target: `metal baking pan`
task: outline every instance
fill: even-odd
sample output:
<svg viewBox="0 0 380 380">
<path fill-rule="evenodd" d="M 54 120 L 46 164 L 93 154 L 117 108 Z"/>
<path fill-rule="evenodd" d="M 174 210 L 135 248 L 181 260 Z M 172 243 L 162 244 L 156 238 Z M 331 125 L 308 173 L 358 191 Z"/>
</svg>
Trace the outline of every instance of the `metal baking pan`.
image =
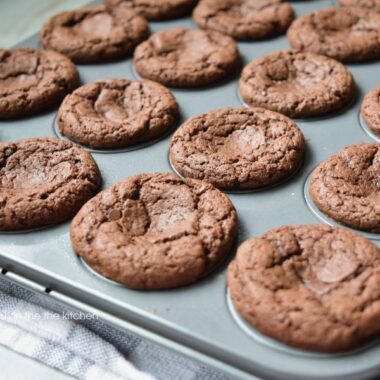
<svg viewBox="0 0 380 380">
<path fill-rule="evenodd" d="M 316 353 L 294 349 L 261 335 L 242 320 L 230 304 L 226 283 L 226 263 L 197 284 L 173 290 L 144 292 L 131 290 L 102 278 L 85 267 L 72 250 L 69 235 L 69 222 L 53 227 L 20 233 L 5 233 L 0 235 L 0 266 L 21 275 L 66 296 L 65 300 L 84 303 L 136 326 L 149 337 L 152 333 L 162 337 L 161 343 L 211 364 L 217 363 L 234 378 L 252 379 L 256 376 L 273 379 L 359 379 L 380 378 L 380 343 L 375 341 L 352 352 L 337 355 Z M 380 63 L 370 63 L 348 65 L 357 83 L 357 94 L 355 102 L 342 112 L 323 117 L 296 121 L 307 139 L 307 153 L 302 167 L 291 179 L 277 186 L 249 193 L 228 193 L 238 212 L 240 229 L 239 241 L 262 234 L 269 229 L 285 224 L 312 223 L 332 223 L 316 212 L 305 196 L 305 187 L 310 173 L 316 165 L 346 146 L 354 143 L 375 141 L 360 124 L 359 109 L 361 100 L 366 92 L 380 82 L 378 78 Z M 92 152 L 103 176 L 103 189 L 127 176 L 143 172 L 172 171 L 168 158 L 170 135 L 153 144 L 128 151 L 106 153 Z M 238 74 L 218 85 L 200 89 L 173 89 L 180 106 L 182 122 L 192 116 L 217 108 L 242 106 L 238 93 Z M 7 141 L 39 136 L 55 136 L 54 122 L 56 111 L 30 118 L 0 122 L 0 141 Z M 113 63 L 78 66 L 83 83 L 111 77 L 136 78 L 133 67 L 133 60 L 129 59 Z M 271 40 L 238 43 L 243 64 L 267 53 L 289 47 L 286 37 L 282 36 Z M 292 1 L 297 15 L 333 5 L 331 0 Z M 152 32 L 177 27 L 196 27 L 189 17 L 179 20 L 150 23 Z M 34 36 L 20 45 L 39 47 L 38 37 Z M 380 241 L 370 236 L 378 246 Z"/>
</svg>

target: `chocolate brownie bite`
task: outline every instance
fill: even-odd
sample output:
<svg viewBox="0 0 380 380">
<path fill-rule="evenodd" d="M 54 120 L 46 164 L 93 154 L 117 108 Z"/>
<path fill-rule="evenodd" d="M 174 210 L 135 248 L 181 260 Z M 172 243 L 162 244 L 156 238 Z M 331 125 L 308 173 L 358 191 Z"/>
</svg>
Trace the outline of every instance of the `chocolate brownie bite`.
<svg viewBox="0 0 380 380">
<path fill-rule="evenodd" d="M 51 51 L 41 51 L 31 48 L 17 48 L 8 50 L 0 49 L 0 119 L 8 119 L 27 116 L 50 109 L 61 101 L 65 95 L 73 90 L 79 83 L 79 74 L 74 64 L 66 57 L 58 53 Z"/>
<path fill-rule="evenodd" d="M 51 49 L 59 52 L 69 57 L 76 63 L 89 63 L 102 62 L 114 59 L 122 58 L 131 54 L 136 45 L 148 37 L 149 33 L 148 24 L 146 20 L 131 10 L 126 8 L 114 9 L 107 10 L 103 5 L 85 7 L 70 11 L 63 12 L 53 17 L 44 24 L 40 36 L 42 45 L 46 49 Z"/>
<path fill-rule="evenodd" d="M 286 50 L 268 54 L 251 62 L 243 69 L 239 84 L 240 94 L 245 103 L 251 106 L 260 106 L 293 117 L 308 117 L 320 115 L 335 111 L 347 105 L 353 98 L 355 86 L 352 75 L 344 65 L 333 59 L 315 53 Z"/>
<path fill-rule="evenodd" d="M 380 303 L 380 249 L 367 239 L 346 229 L 320 225 L 295 225 L 281 227 L 270 230 L 262 236 L 245 241 L 238 249 L 237 256 L 228 267 L 228 284 L 232 301 L 237 310 L 247 322 L 260 332 L 291 346 L 304 349 L 328 352 L 338 352 L 354 349 L 379 333 Z"/>
<path fill-rule="evenodd" d="M 343 149 L 333 156 L 319 165 L 312 173 L 310 187 L 309 191 L 312 199 L 319 209 L 327 215 L 337 221 L 351 227 L 375 233 L 380 233 L 380 183 L 379 179 L 380 171 L 380 144 L 372 143 L 362 143 L 349 146 Z"/>
<path fill-rule="evenodd" d="M 133 10 L 144 17 L 149 20 L 163 20 L 177 18 L 190 14 L 191 10 L 196 4 L 198 0 L 127 0 L 105 0 L 105 4 L 108 9 L 113 9 L 123 7 L 125 7 Z"/>
<path fill-rule="evenodd" d="M 153 80 L 168 86 L 179 87 L 196 87 L 203 86 L 217 82 L 225 78 L 233 72 L 238 64 L 238 51 L 237 46 L 233 39 L 214 31 L 206 31 L 177 28 L 153 34 L 147 41 L 140 44 L 135 50 L 134 59 L 137 72 L 144 78 Z"/>
<path fill-rule="evenodd" d="M 230 251 L 237 233 L 237 219 L 236 212 L 228 197 L 206 182 L 194 180 L 183 180 L 172 174 L 166 173 L 151 173 L 129 177 L 103 191 L 83 206 L 72 222 L 71 229 L 71 239 L 75 252 L 87 262 L 95 271 L 108 278 L 132 288 L 145 290 L 171 288 L 187 285 L 197 281 L 204 276 Z"/>
<path fill-rule="evenodd" d="M 338 0 L 339 5 L 342 7 L 358 7 L 370 9 L 377 11 L 380 11 L 380 0 Z"/>
<path fill-rule="evenodd" d="M 343 62 L 360 62 L 380 58 L 380 13 L 369 9 L 345 7 L 343 8 L 329 8 L 318 10 L 302 16 L 296 19 L 289 28 L 287 33 L 289 41 L 293 48 L 325 55 L 336 59 Z"/>
<path fill-rule="evenodd" d="M 370 130 L 380 137 L 380 85 L 366 94 L 362 103 L 361 108 L 361 114 L 364 120 L 367 124 Z"/>
<path fill-rule="evenodd" d="M 178 105 L 170 91 L 160 84 L 148 80 L 134 81 L 123 79 L 107 79 L 84 85 L 65 98 L 59 110 L 57 120 L 59 129 L 62 134 L 77 142 L 95 148 L 113 148 L 130 146 L 157 138 L 170 130 L 176 123 L 178 116 Z"/>
<path fill-rule="evenodd" d="M 98 167 L 90 154 L 72 143 L 48 137 L 40 137 L 12 142 L 0 143 L 0 231 L 7 231 L 27 229 L 60 223 L 72 217 L 87 200 L 94 196 L 98 189 L 101 181 Z"/>
<path fill-rule="evenodd" d="M 215 30 L 239 40 L 254 40 L 272 37 L 285 32 L 293 20 L 294 14 L 292 7 L 287 3 L 282 2 L 281 0 L 201 0 L 193 13 L 193 20 L 203 29 Z"/>
<path fill-rule="evenodd" d="M 170 149 L 170 158 L 173 166 L 182 176 L 208 181 L 218 188 L 235 190 L 240 189 L 253 189 L 273 184 L 287 178 L 298 169 L 302 161 L 305 144 L 303 134 L 292 120 L 278 113 L 261 108 L 245 108 L 226 108 L 210 112 L 191 118 L 178 129 L 173 136 Z"/>
</svg>

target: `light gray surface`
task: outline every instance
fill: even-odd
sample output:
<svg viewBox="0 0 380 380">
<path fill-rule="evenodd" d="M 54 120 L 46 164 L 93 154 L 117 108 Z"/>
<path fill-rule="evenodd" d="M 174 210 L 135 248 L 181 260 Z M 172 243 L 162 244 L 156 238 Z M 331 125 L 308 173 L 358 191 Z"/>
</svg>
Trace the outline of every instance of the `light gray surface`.
<svg viewBox="0 0 380 380">
<path fill-rule="evenodd" d="M 303 356 L 285 352 L 260 343 L 247 334 L 236 324 L 227 307 L 225 273 L 226 265 L 197 284 L 177 290 L 154 292 L 138 292 L 107 282 L 89 272 L 72 251 L 68 235 L 69 222 L 62 225 L 27 234 L 5 234 L 0 237 L 0 264 L 11 269 L 28 268 L 26 272 L 44 279 L 44 285 L 98 306 L 112 313 L 125 318 L 140 326 L 187 345 L 246 371 L 267 377 L 282 379 L 357 379 L 373 377 L 380 373 L 380 347 L 376 345 L 364 351 L 344 356 Z M 283 224 L 298 223 L 318 223 L 319 221 L 306 204 L 303 194 L 305 181 L 311 170 L 319 163 L 346 145 L 362 141 L 373 141 L 359 125 L 358 110 L 363 94 L 377 84 L 380 63 L 370 63 L 361 65 L 348 65 L 358 84 L 357 102 L 343 113 L 324 118 L 299 121 L 299 125 L 306 137 L 308 146 L 304 165 L 293 179 L 277 187 L 249 194 L 234 194 L 229 196 L 238 210 L 240 225 L 239 241 L 259 235 L 269 229 Z M 169 136 L 156 144 L 136 151 L 113 154 L 94 154 L 103 175 L 104 187 L 108 187 L 126 176 L 142 172 L 171 171 L 168 161 Z M 241 105 L 237 92 L 237 80 L 231 80 L 223 84 L 200 90 L 173 90 L 181 108 L 182 119 L 216 108 Z M 5 141 L 34 136 L 54 135 L 53 124 L 55 111 L 44 115 L 28 119 L 0 123 L 0 140 Z M 119 77 L 134 78 L 132 60 L 108 64 L 79 66 L 83 83 L 107 77 Z M 268 41 L 239 44 L 244 64 L 266 53 L 289 47 L 285 36 Z M 298 15 L 319 7 L 331 6 L 330 0 L 292 2 Z M 184 20 L 150 24 L 153 31 L 179 26 L 195 27 L 189 19 Z M 31 43 L 37 47 L 36 37 Z"/>
<path fill-rule="evenodd" d="M 43 23 L 50 17 L 59 12 L 82 6 L 89 3 L 89 0 L 0 0 L 0 47 L 4 48 L 9 47 L 39 31 Z"/>
</svg>

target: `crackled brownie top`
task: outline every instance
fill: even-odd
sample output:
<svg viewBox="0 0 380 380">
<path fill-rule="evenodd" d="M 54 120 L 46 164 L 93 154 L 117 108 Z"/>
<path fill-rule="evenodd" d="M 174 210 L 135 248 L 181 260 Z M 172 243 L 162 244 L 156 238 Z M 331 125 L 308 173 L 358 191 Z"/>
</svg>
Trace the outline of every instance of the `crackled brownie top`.
<svg viewBox="0 0 380 380">
<path fill-rule="evenodd" d="M 279 0 L 202 0 L 193 12 L 194 21 L 203 29 L 215 30 L 228 35 L 239 40 L 252 40 L 271 37 L 280 33 L 284 33 L 294 18 L 294 12 L 290 5 Z"/>
<path fill-rule="evenodd" d="M 329 8 L 315 11 L 309 14 L 301 16 L 294 21 L 287 32 L 289 41 L 294 48 L 317 53 L 323 54 L 344 62 L 349 62 L 362 61 L 379 58 L 380 56 L 380 14 L 369 9 L 361 8 L 343 7 L 345 8 Z"/>
<path fill-rule="evenodd" d="M 198 0 L 105 0 L 106 7 L 112 9 L 118 7 L 129 7 L 149 20 L 160 20 L 176 18 L 184 16 L 190 13 L 192 8 L 195 6 Z"/>
<path fill-rule="evenodd" d="M 34 138 L 14 142 L 0 143 L 0 205 L 0 230 L 15 230 L 31 228 L 58 223 L 70 217 L 90 198 L 95 194 L 100 184 L 100 175 L 96 164 L 90 154 L 72 143 L 48 137 Z"/>
<path fill-rule="evenodd" d="M 338 0 L 339 5 L 343 7 L 359 7 L 371 9 L 376 10 L 380 10 L 380 0 Z"/>
<path fill-rule="evenodd" d="M 137 71 L 142 77 L 153 80 L 169 86 L 188 87 L 193 87 L 211 84 L 224 78 L 232 72 L 236 67 L 238 63 L 238 53 L 237 46 L 233 39 L 214 31 L 204 31 L 178 28 L 157 33 L 153 35 L 146 41 L 140 44 L 135 50 L 134 59 Z"/>
<path fill-rule="evenodd" d="M 380 326 L 377 322 L 380 317 L 380 250 L 372 243 L 359 235 L 341 228 L 319 225 L 282 226 L 269 231 L 261 237 L 248 240 L 239 247 L 236 258 L 230 265 L 228 271 L 228 283 L 232 300 L 239 313 L 259 331 L 292 346 L 306 349 L 331 352 L 348 350 L 356 347 L 380 331 Z"/>
<path fill-rule="evenodd" d="M 152 173 L 129 177 L 102 192 L 86 204 L 73 220 L 71 227 L 71 239 L 75 251 L 95 270 L 104 276 L 133 288 L 142 289 L 157 289 L 178 287 L 197 281 L 219 262 L 230 250 L 237 233 L 237 221 L 236 212 L 228 197 L 207 183 L 195 180 L 183 180 L 172 174 L 166 173 Z"/>
<path fill-rule="evenodd" d="M 370 91 L 365 97 L 362 103 L 361 108 L 361 112 L 362 116 L 370 129 L 376 134 L 380 137 L 380 85 Z"/>
<path fill-rule="evenodd" d="M 353 98 L 354 84 L 351 73 L 339 62 L 327 57 L 314 53 L 286 50 L 268 54 L 251 62 L 243 69 L 239 84 L 240 93 L 244 101 L 249 105 L 260 106 L 294 117 L 306 117 L 319 115 L 336 110 L 347 104 Z"/>
<path fill-rule="evenodd" d="M 178 112 L 178 106 L 176 100 L 169 90 L 157 83 L 148 80 L 134 81 L 123 79 L 108 79 L 85 85 L 79 88 L 70 95 L 66 97 L 58 112 L 58 125 L 61 133 L 80 143 L 96 148 L 113 148 L 131 145 L 157 137 L 172 128 L 177 120 Z"/>
<path fill-rule="evenodd" d="M 337 221 L 356 228 L 373 232 L 380 233 L 380 144 L 372 143 L 364 143 L 348 146 L 318 166 L 312 173 L 310 188 L 310 194 L 313 200 L 322 211 Z"/>
<path fill-rule="evenodd" d="M 12 118 L 24 116 L 47 109 L 58 103 L 66 94 L 74 89 L 79 84 L 79 75 L 74 65 L 69 59 L 62 55 L 51 51 L 40 51 L 30 48 L 17 48 L 9 50 L 0 49 L 0 118 Z"/>
<path fill-rule="evenodd" d="M 170 149 L 171 162 L 179 173 L 186 177 L 206 180 L 215 186 L 226 189 L 256 188 L 274 183 L 288 176 L 298 168 L 302 160 L 304 148 L 304 141 L 303 134 L 292 120 L 278 113 L 260 108 L 245 108 L 227 108 L 213 111 L 191 118 L 178 129 L 173 136 Z"/>
<path fill-rule="evenodd" d="M 41 42 L 45 49 L 51 49 L 59 52 L 71 58 L 74 62 L 83 63 L 101 62 L 107 60 L 121 58 L 131 53 L 136 45 L 147 37 L 149 33 L 147 21 L 128 8 L 113 9 L 107 10 L 103 5 L 79 8 L 75 10 L 63 12 L 53 17 L 45 23 L 41 32 Z"/>
</svg>

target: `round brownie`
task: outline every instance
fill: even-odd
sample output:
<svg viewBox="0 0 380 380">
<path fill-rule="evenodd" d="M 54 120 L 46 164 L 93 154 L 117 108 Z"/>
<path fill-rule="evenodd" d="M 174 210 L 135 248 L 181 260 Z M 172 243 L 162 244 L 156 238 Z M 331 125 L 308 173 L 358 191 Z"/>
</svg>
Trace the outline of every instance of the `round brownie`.
<svg viewBox="0 0 380 380">
<path fill-rule="evenodd" d="M 73 216 L 83 204 L 95 194 L 101 182 L 100 175 L 96 164 L 90 154 L 72 143 L 48 137 L 34 138 L 12 142 L 0 143 L 0 230 L 4 231 L 34 228 L 59 223 Z"/>
<path fill-rule="evenodd" d="M 238 64 L 238 51 L 237 46 L 233 39 L 214 31 L 206 31 L 177 28 L 157 33 L 153 35 L 146 41 L 140 44 L 136 49 L 134 55 L 134 59 L 137 71 L 142 77 L 156 81 L 168 86 L 179 87 L 196 87 L 218 82 L 232 73 Z"/>
<path fill-rule="evenodd" d="M 354 82 L 351 74 L 344 65 L 333 59 L 315 53 L 286 50 L 268 54 L 251 62 L 243 69 L 239 84 L 240 93 L 243 100 L 250 106 L 261 106 L 284 114 L 293 117 L 307 117 L 320 115 L 337 110 L 345 106 L 352 100 L 354 92 Z"/>
<path fill-rule="evenodd" d="M 84 85 L 65 98 L 59 110 L 57 120 L 60 132 L 71 139 L 94 148 L 112 148 L 128 146 L 153 139 L 163 134 L 173 127 L 178 117 L 178 105 L 170 91 L 160 84 L 146 80 L 134 81 L 123 79 L 108 79 Z"/>
<path fill-rule="evenodd" d="M 125 57 L 133 52 L 135 46 L 148 37 L 149 33 L 148 24 L 146 20 L 131 10 L 123 7 L 121 8 L 107 10 L 103 5 L 85 7 L 74 10 L 61 13 L 53 17 L 44 24 L 40 37 L 42 45 L 46 49 L 51 49 L 59 52 L 69 57 L 76 63 L 88 63 L 101 62 Z"/>
<path fill-rule="evenodd" d="M 199 4 L 195 9 L 193 13 L 193 20 L 203 29 L 208 29 L 217 31 L 230 36 L 238 40 L 253 40 L 271 37 L 285 32 L 294 18 L 294 13 L 292 8 L 288 3 L 284 3 L 280 0 L 201 0 Z"/>
<path fill-rule="evenodd" d="M 192 9 L 196 4 L 198 0 L 127 0 L 105 0 L 105 4 L 107 8 L 112 9 L 122 7 L 126 7 L 135 11 L 149 20 L 162 20 L 176 18 L 184 16 L 190 13 Z"/>
<path fill-rule="evenodd" d="M 319 225 L 294 225 L 272 229 L 260 237 L 248 240 L 239 247 L 236 258 L 228 267 L 228 284 L 232 301 L 238 312 L 255 328 L 262 333 L 289 345 L 304 349 L 331 352 L 338 352 L 355 348 L 380 332 L 379 320 L 380 316 L 380 249 L 366 239 L 345 229 Z"/>
<path fill-rule="evenodd" d="M 329 8 L 318 10 L 302 16 L 296 19 L 289 28 L 287 33 L 289 41 L 293 48 L 322 54 L 344 62 L 357 62 L 380 58 L 380 13 L 369 9 L 361 8 L 343 7 L 345 8 Z"/>
<path fill-rule="evenodd" d="M 95 271 L 108 278 L 135 289 L 155 289 L 172 288 L 187 285 L 198 280 L 206 274 L 230 251 L 237 233 L 237 218 L 235 209 L 227 197 L 208 183 L 195 180 L 183 180 L 172 174 L 164 173 L 152 173 L 129 177 L 103 191 L 83 206 L 72 222 L 71 229 L 71 238 L 74 249 Z"/>
<path fill-rule="evenodd" d="M 191 118 L 178 129 L 173 136 L 170 149 L 170 159 L 176 170 L 183 176 L 207 181 L 220 188 L 227 189 L 253 189 L 275 183 L 291 175 L 300 166 L 303 156 L 305 142 L 302 132 L 292 120 L 278 113 L 260 108 L 245 108 L 226 108 L 210 112 Z"/>
<path fill-rule="evenodd" d="M 74 89 L 79 83 L 79 75 L 77 70 L 73 63 L 63 55 L 50 51 L 40 51 L 30 48 L 17 48 L 9 50 L 0 49 L 0 119 L 8 119 L 31 115 L 48 109 L 58 104 L 66 94 Z"/>
<path fill-rule="evenodd" d="M 370 143 L 362 143 L 347 147 L 319 165 L 312 173 L 310 187 L 310 194 L 312 199 L 320 210 L 337 221 L 352 227 L 376 233 L 380 233 L 380 183 L 379 179 L 380 167 L 380 144 Z"/>
<path fill-rule="evenodd" d="M 370 91 L 364 98 L 361 107 L 361 114 L 368 126 L 376 135 L 380 136 L 380 85 Z"/>
</svg>

